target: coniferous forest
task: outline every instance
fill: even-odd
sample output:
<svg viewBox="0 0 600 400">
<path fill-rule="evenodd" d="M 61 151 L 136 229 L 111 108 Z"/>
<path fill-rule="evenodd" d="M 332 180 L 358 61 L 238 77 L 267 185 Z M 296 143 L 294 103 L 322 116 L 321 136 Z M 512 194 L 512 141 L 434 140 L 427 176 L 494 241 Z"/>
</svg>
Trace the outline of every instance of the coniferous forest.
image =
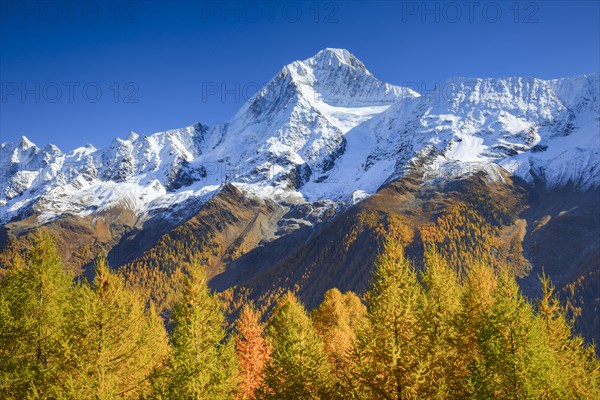
<svg viewBox="0 0 600 400">
<path fill-rule="evenodd" d="M 105 258 L 97 258 L 93 278 L 75 277 L 63 267 L 51 233 L 41 230 L 27 246 L 13 248 L 2 256 L 0 274 L 0 391 L 3 399 L 442 399 L 596 399 L 600 397 L 600 366 L 594 348 L 572 333 L 573 320 L 566 307 L 557 300 L 552 283 L 543 275 L 539 277 L 544 295 L 533 304 L 521 294 L 509 264 L 494 265 L 492 258 L 456 260 L 434 246 L 426 246 L 420 268 L 405 256 L 402 242 L 389 237 L 378 256 L 367 292 L 362 294 L 329 289 L 320 305 L 309 312 L 291 291 L 280 295 L 271 308 L 263 309 L 247 300 L 232 314 L 222 297 L 210 291 L 201 263 L 187 269 L 178 299 L 167 318 L 158 312 L 153 300 L 128 283 L 119 272 L 111 270 Z"/>
</svg>

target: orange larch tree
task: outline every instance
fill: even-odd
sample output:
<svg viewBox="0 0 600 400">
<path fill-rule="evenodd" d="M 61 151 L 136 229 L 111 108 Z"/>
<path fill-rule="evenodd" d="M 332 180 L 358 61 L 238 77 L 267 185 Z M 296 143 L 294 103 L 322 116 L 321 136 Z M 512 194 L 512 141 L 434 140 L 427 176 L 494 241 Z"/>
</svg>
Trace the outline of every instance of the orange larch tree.
<svg viewBox="0 0 600 400">
<path fill-rule="evenodd" d="M 264 368 L 268 361 L 271 353 L 271 347 L 267 342 L 263 335 L 264 331 L 264 327 L 260 322 L 260 317 L 259 313 L 252 305 L 246 304 L 242 309 L 237 324 L 236 348 L 238 360 L 240 368 L 240 391 L 238 395 L 238 399 L 253 399 L 255 390 L 262 384 L 264 377 Z"/>
</svg>

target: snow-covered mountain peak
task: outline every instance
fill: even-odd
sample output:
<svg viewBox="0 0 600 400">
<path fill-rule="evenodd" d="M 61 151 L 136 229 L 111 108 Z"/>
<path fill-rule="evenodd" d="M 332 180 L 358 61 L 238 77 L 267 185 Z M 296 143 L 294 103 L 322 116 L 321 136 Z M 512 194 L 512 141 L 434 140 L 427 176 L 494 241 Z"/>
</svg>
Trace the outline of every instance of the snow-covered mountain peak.
<svg viewBox="0 0 600 400">
<path fill-rule="evenodd" d="M 49 153 L 62 154 L 62 152 L 56 145 L 52 144 L 49 144 L 45 146 L 43 150 L 44 151 Z"/>
<path fill-rule="evenodd" d="M 255 120 L 273 119 L 272 115 L 285 113 L 300 103 L 301 107 L 311 107 L 326 110 L 331 107 L 344 108 L 377 107 L 388 106 L 402 98 L 412 98 L 419 95 L 413 90 L 385 83 L 374 77 L 360 60 L 346 50 L 328 48 L 321 51 L 312 57 L 301 61 L 295 61 L 283 67 L 257 94 L 246 103 L 234 117 L 232 121 L 243 119 L 250 117 Z"/>
<path fill-rule="evenodd" d="M 330 70 L 339 68 L 343 65 L 346 65 L 367 75 L 374 76 L 367 69 L 363 63 L 355 56 L 346 49 L 330 48 L 325 48 L 312 57 L 311 57 L 303 61 L 303 63 L 317 70 Z"/>
<path fill-rule="evenodd" d="M 22 152 L 26 151 L 30 149 L 37 149 L 39 150 L 37 146 L 25 136 L 21 136 L 21 138 L 16 142 L 9 141 L 0 144 L 0 148 L 5 152 Z"/>
<path fill-rule="evenodd" d="M 577 76 L 568 78 L 556 79 L 549 81 L 549 84 L 565 106 L 577 112 L 588 111 L 597 111 L 600 107 L 600 99 L 598 95 L 600 92 L 600 72 Z"/>
<path fill-rule="evenodd" d="M 302 61 L 296 61 L 284 67 L 278 77 L 289 78 L 298 88 L 297 92 L 312 103 L 324 102 L 328 105 L 336 107 L 377 106 L 389 105 L 404 97 L 415 97 L 419 95 L 410 89 L 397 86 L 382 82 L 373 76 L 361 61 L 347 50 L 327 48 L 322 50 L 312 57 Z"/>
<path fill-rule="evenodd" d="M 0 222 L 33 210 L 44 221 L 66 213 L 89 215 L 116 207 L 128 208 L 143 221 L 145 217 L 188 203 L 205 201 L 227 182 L 257 195 L 285 202 L 328 200 L 348 202 L 375 192 L 385 182 L 398 178 L 416 165 L 426 180 L 464 176 L 476 170 L 486 171 L 492 178 L 501 179 L 508 172 L 527 180 L 542 179 L 550 186 L 571 183 L 583 188 L 600 185 L 600 102 L 599 73 L 548 81 L 535 78 L 452 78 L 432 95 L 421 96 L 412 90 L 379 81 L 352 53 L 342 49 L 324 49 L 312 57 L 286 65 L 227 122 L 210 127 L 199 124 L 146 136 L 131 132 L 125 139 L 116 138 L 104 150 L 87 145 L 64 154 L 55 146 L 39 148 L 25 138 L 16 143 L 3 143 L 0 148 Z"/>
<path fill-rule="evenodd" d="M 442 94 L 446 103 L 438 102 L 442 107 L 450 106 L 453 112 L 467 112 L 474 109 L 485 110 L 491 112 L 495 110 L 502 110 L 506 112 L 516 113 L 528 118 L 549 118 L 553 113 L 558 112 L 565 108 L 556 94 L 552 89 L 548 81 L 532 77 L 510 77 L 508 78 L 455 78 L 448 81 L 443 85 Z"/>
<path fill-rule="evenodd" d="M 131 131 L 128 136 L 127 139 L 127 140 L 132 141 L 136 140 L 139 136 L 140 135 L 133 131 Z"/>
<path fill-rule="evenodd" d="M 3 164 L 28 163 L 41 151 L 35 144 L 23 135 L 18 142 L 6 142 L 1 144 L 0 151 L 0 159 Z"/>
<path fill-rule="evenodd" d="M 83 146 L 75 149 L 71 151 L 67 154 L 67 157 L 70 157 L 75 154 L 84 154 L 88 155 L 97 151 L 96 147 L 89 143 L 88 143 Z"/>
<path fill-rule="evenodd" d="M 37 147 L 36 145 L 25 136 L 23 135 L 20 140 L 19 143 L 19 148 L 25 150 L 33 147 Z"/>
<path fill-rule="evenodd" d="M 329 174 L 336 160 L 345 150 L 345 133 L 383 111 L 402 98 L 412 98 L 418 96 L 414 91 L 382 82 L 373 76 L 358 59 L 346 50 L 326 49 L 306 60 L 292 62 L 284 67 L 252 98 L 236 114 L 230 121 L 214 128 L 207 134 L 202 147 L 204 153 L 199 159 L 210 161 L 226 161 L 228 168 L 247 170 L 239 179 L 245 183 L 259 183 L 264 186 L 280 186 L 289 189 L 298 189 L 312 179 L 323 179 Z"/>
<path fill-rule="evenodd" d="M 425 96 L 400 102 L 369 122 L 377 132 L 392 132 L 386 139 L 386 145 L 376 149 L 373 154 L 390 154 L 391 149 L 400 149 L 395 156 L 397 160 L 406 160 L 417 154 L 430 154 L 427 175 L 432 178 L 454 176 L 459 169 L 465 174 L 490 167 L 503 169 L 528 181 L 540 179 L 550 187 L 570 184 L 583 189 L 600 185 L 600 122 L 598 73 L 586 76 L 548 81 L 532 77 L 486 78 L 454 78 L 446 82 L 434 96 Z M 398 162 L 393 176 L 398 176 L 410 163 Z M 393 132 L 410 132 L 410 136 L 393 137 Z M 392 147 L 399 139 L 403 145 Z"/>
</svg>

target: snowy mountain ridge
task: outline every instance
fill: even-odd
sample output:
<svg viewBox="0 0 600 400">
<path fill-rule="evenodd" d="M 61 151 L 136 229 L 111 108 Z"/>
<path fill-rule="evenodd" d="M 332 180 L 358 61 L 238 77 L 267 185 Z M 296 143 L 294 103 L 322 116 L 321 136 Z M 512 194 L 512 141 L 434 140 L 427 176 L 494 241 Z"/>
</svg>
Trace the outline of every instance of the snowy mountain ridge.
<svg viewBox="0 0 600 400">
<path fill-rule="evenodd" d="M 502 180 L 503 171 L 529 181 L 540 180 L 550 187 L 571 184 L 582 189 L 600 186 L 600 86 L 598 73 L 548 81 L 535 78 L 452 79 L 445 83 L 440 96 L 422 96 L 410 89 L 382 82 L 375 78 L 357 58 L 346 50 L 326 48 L 307 60 L 294 62 L 284 67 L 226 123 L 208 127 L 199 124 L 146 136 L 132 133 L 125 139 L 116 138 L 105 150 L 88 145 L 64 154 L 52 144 L 40 149 L 24 137 L 17 143 L 3 142 L 0 149 L 0 223 L 34 212 L 42 223 L 63 214 L 94 215 L 117 206 L 130 208 L 142 220 L 150 214 L 167 210 L 192 199 L 202 202 L 214 195 L 225 181 L 256 195 L 287 203 L 298 203 L 322 200 L 349 202 L 372 194 L 385 182 L 399 177 L 417 166 L 426 180 L 446 179 L 485 169 L 492 179 Z"/>
</svg>

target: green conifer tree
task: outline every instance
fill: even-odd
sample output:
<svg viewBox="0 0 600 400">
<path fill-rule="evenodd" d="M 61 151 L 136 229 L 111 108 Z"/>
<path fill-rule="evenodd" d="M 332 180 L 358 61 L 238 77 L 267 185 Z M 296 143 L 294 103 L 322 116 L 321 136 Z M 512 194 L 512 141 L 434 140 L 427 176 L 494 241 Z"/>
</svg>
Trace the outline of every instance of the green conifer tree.
<svg viewBox="0 0 600 400">
<path fill-rule="evenodd" d="M 50 388 L 62 377 L 62 356 L 60 344 L 65 320 L 64 312 L 73 278 L 65 273 L 61 265 L 61 259 L 51 235 L 48 231 L 42 230 L 35 234 L 32 246 L 26 253 L 23 261 L 8 269 L 4 277 L 0 282 L 0 392 L 3 398 L 9 399 L 40 398 L 53 398 L 55 395 Z"/>
<path fill-rule="evenodd" d="M 357 344 L 353 350 L 354 377 L 361 390 L 355 397 L 373 399 L 402 399 L 415 398 L 424 384 L 426 376 L 420 346 L 421 332 L 419 327 L 418 308 L 422 294 L 415 271 L 405 257 L 402 246 L 395 242 L 388 242 L 377 260 L 371 287 L 366 295 L 367 305 L 366 325 L 357 335 Z"/>
<path fill-rule="evenodd" d="M 453 395 L 460 398 L 466 398 L 468 394 L 469 381 L 471 376 L 471 367 L 481 355 L 480 344 L 478 340 L 478 331 L 485 325 L 494 300 L 494 294 L 498 283 L 496 275 L 491 267 L 479 263 L 468 266 L 462 284 L 459 310 L 453 321 L 454 329 L 457 333 L 456 339 L 453 346 L 460 356 L 450 373 Z"/>
<path fill-rule="evenodd" d="M 518 399 L 523 398 L 542 398 L 546 388 L 551 387 L 549 372 L 552 368 L 553 358 L 549 350 L 548 339 L 544 333 L 541 325 L 535 317 L 533 308 L 524 298 L 520 292 L 514 277 L 507 272 L 500 272 L 490 308 L 486 313 L 486 317 L 474 328 L 479 351 L 470 366 L 470 376 L 468 382 L 469 397 L 478 398 Z"/>
<path fill-rule="evenodd" d="M 257 397 L 263 399 L 325 399 L 332 398 L 333 380 L 330 365 L 321 339 L 315 330 L 310 319 L 305 310 L 293 294 L 289 293 L 279 301 L 267 326 L 267 334 L 272 346 L 271 361 L 267 364 L 264 384 L 258 391 Z"/>
<path fill-rule="evenodd" d="M 238 368 L 234 344 L 227 339 L 224 316 L 217 298 L 211 294 L 208 288 L 204 271 L 198 267 L 191 270 L 185 284 L 181 302 L 175 306 L 172 321 L 175 325 L 172 336 L 172 344 L 173 354 L 164 373 L 158 375 L 155 381 L 156 396 L 160 398 L 175 399 L 215 400 L 232 398 L 237 390 L 236 376 Z"/>
<path fill-rule="evenodd" d="M 149 392 L 150 386 L 148 379 L 153 369 L 164 361 L 168 353 L 168 341 L 164 326 L 153 307 L 147 308 L 145 302 L 138 293 L 126 288 L 122 277 L 110 271 L 105 259 L 100 257 L 96 263 L 96 274 L 92 285 L 79 285 L 73 293 L 71 304 L 67 314 L 66 335 L 62 345 L 69 374 L 61 381 L 61 389 L 66 397 L 84 399 L 138 398 Z"/>
<path fill-rule="evenodd" d="M 432 247 L 425 251 L 424 269 L 420 275 L 423 291 L 422 302 L 419 308 L 419 323 L 421 331 L 421 345 L 423 349 L 424 358 L 423 362 L 427 368 L 426 372 L 428 384 L 423 386 L 419 397 L 435 399 L 449 398 L 453 387 L 452 377 L 454 368 L 462 356 L 454 345 L 457 335 L 453 322 L 460 309 L 461 286 L 458 280 L 457 272 L 449 266 L 445 259 Z"/>
<path fill-rule="evenodd" d="M 547 275 L 543 274 L 540 278 L 543 291 L 542 296 L 537 305 L 539 319 L 548 339 L 551 353 L 554 363 L 549 381 L 550 385 L 543 391 L 546 396 L 558 399 L 577 399 L 600 398 L 600 364 L 595 354 L 594 345 L 586 346 L 582 338 L 572 333 L 573 323 L 568 319 L 565 307 L 560 304 L 554 293 L 555 289 Z"/>
</svg>

